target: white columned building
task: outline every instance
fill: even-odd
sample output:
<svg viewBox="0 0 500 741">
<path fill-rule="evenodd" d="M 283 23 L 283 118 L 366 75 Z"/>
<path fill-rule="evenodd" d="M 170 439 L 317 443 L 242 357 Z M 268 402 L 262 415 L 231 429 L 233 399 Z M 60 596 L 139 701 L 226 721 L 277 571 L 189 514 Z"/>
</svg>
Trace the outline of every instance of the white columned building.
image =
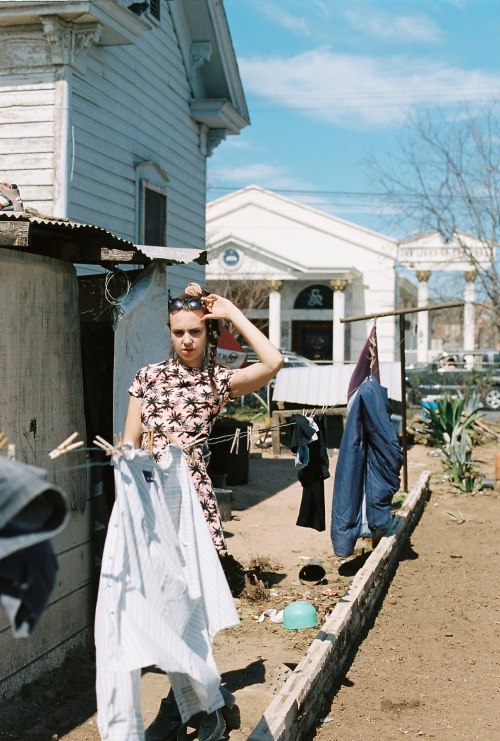
<svg viewBox="0 0 500 741">
<path fill-rule="evenodd" d="M 344 363 L 345 353 L 345 324 L 340 322 L 340 319 L 345 317 L 345 292 L 348 284 L 348 280 L 336 279 L 329 282 L 333 292 L 333 357 L 332 359 L 334 364 Z"/>
<path fill-rule="evenodd" d="M 469 350 L 475 349 L 475 281 L 477 277 L 476 271 L 472 270 L 464 273 L 465 280 L 464 305 L 464 349 Z"/>
<path fill-rule="evenodd" d="M 427 356 L 429 345 L 429 317 L 428 312 L 422 311 L 417 314 L 417 362 L 423 363 L 427 362 Z M 428 282 L 431 275 L 431 271 L 417 270 L 416 275 L 418 282 L 418 307 L 424 307 L 428 305 Z"/>
<path fill-rule="evenodd" d="M 400 243 L 398 263 L 401 267 L 415 270 L 418 280 L 418 307 L 428 305 L 428 282 L 432 272 L 462 272 L 465 278 L 463 324 L 463 347 L 467 350 L 475 350 L 475 281 L 477 277 L 476 267 L 486 269 L 491 266 L 490 253 L 486 245 L 480 240 L 469 235 L 457 232 L 452 242 L 445 243 L 438 231 L 420 235 Z M 418 312 L 417 362 L 427 362 L 429 353 L 428 312 Z"/>
<path fill-rule="evenodd" d="M 341 318 L 392 311 L 402 306 L 416 304 L 416 288 L 415 283 L 399 276 L 396 269 L 398 248 L 396 240 L 253 185 L 208 203 L 206 224 L 208 264 L 206 271 L 206 284 L 218 293 L 230 293 L 238 300 L 249 319 L 261 326 L 273 343 L 283 349 L 293 351 L 321 363 L 357 361 L 370 329 L 368 320 L 343 325 Z M 395 360 L 398 341 L 395 317 L 382 317 L 377 324 L 380 361 Z"/>
<path fill-rule="evenodd" d="M 280 292 L 284 282 L 280 280 L 271 280 L 266 282 L 269 290 L 269 339 L 278 350 L 282 347 L 281 334 L 281 296 Z"/>
</svg>

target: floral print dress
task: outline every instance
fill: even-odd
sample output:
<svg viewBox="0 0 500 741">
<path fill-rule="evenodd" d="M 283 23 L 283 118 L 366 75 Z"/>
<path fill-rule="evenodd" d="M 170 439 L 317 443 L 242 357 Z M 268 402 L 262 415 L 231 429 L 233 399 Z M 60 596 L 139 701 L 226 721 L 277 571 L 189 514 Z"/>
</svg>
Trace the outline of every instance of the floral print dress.
<svg viewBox="0 0 500 741">
<path fill-rule="evenodd" d="M 148 449 L 152 443 L 153 458 L 159 462 L 165 449 L 169 445 L 168 434 L 184 445 L 198 435 L 203 434 L 200 444 L 192 448 L 193 454 L 185 456 L 215 547 L 219 550 L 225 549 L 221 518 L 212 483 L 207 473 L 202 451 L 202 442 L 209 436 L 217 415 L 229 399 L 231 378 L 235 370 L 216 366 L 213 379 L 218 393 L 218 400 L 214 395 L 207 370 L 185 366 L 177 360 L 168 360 L 140 368 L 129 390 L 131 395 L 141 400 L 142 449 Z"/>
</svg>

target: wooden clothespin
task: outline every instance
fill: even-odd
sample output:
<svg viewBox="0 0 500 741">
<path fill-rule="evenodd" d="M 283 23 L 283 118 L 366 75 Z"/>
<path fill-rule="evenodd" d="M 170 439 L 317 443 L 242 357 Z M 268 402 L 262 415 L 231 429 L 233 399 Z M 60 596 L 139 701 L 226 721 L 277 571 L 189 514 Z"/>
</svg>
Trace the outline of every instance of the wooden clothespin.
<svg viewBox="0 0 500 741">
<path fill-rule="evenodd" d="M 236 452 L 234 453 L 238 454 L 239 450 L 240 428 L 239 429 L 238 427 L 235 431 L 230 451 L 230 453 Z"/>
<path fill-rule="evenodd" d="M 251 434 L 250 427 L 247 427 L 246 433 L 247 435 L 247 450 L 250 450 L 251 444 Z"/>
<path fill-rule="evenodd" d="M 182 450 L 186 451 L 187 450 L 192 449 L 192 448 L 205 442 L 206 437 L 205 437 L 204 433 L 199 433 L 194 437 L 187 443 L 182 446 Z"/>
<path fill-rule="evenodd" d="M 122 453 L 122 447 L 119 448 L 112 445 L 104 439 L 97 434 L 93 442 L 95 445 L 105 451 L 108 456 Z"/>
<path fill-rule="evenodd" d="M 147 430 L 146 437 L 146 447 L 147 451 L 151 458 L 153 456 L 154 432 L 154 431 L 151 427 Z"/>
<path fill-rule="evenodd" d="M 56 448 L 49 452 L 49 458 L 54 459 L 77 448 L 85 444 L 82 440 L 75 442 L 71 442 L 80 435 L 78 432 L 74 432 Z"/>
<path fill-rule="evenodd" d="M 4 433 L 0 432 L 0 450 L 7 444 L 8 440 L 8 438 Z"/>
</svg>

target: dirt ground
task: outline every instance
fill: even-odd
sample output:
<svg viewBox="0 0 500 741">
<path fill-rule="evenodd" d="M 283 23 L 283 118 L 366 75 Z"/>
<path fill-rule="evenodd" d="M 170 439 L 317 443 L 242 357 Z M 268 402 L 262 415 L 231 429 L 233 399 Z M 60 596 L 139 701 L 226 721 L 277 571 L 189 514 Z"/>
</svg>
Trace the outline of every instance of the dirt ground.
<svg viewBox="0 0 500 741">
<path fill-rule="evenodd" d="M 442 465 L 431 449 L 416 445 L 409 449 L 409 489 L 424 470 L 431 470 L 431 497 L 368 632 L 354 650 L 341 680 L 322 709 L 316 737 L 322 741 L 356 741 L 373 736 L 387 741 L 405 736 L 446 740 L 500 739 L 500 595 L 498 587 L 500 568 L 500 491 L 485 490 L 474 496 L 457 495 L 448 483 L 442 483 Z M 292 457 L 286 448 L 278 459 L 268 451 L 251 452 L 249 484 L 233 487 L 233 517 L 226 525 L 231 584 L 241 618 L 241 627 L 217 635 L 214 650 L 223 684 L 236 695 L 241 714 L 241 728 L 230 732 L 231 741 L 246 740 L 265 709 L 306 650 L 318 630 L 289 631 L 265 617 L 260 623 L 257 619 L 268 608 L 282 609 L 291 600 L 306 598 L 316 605 L 320 620 L 332 609 L 349 584 L 360 558 L 343 561 L 333 556 L 328 529 L 323 533 L 295 526 L 301 494 Z M 27 741 L 98 741 L 95 712 L 93 657 L 91 651 L 72 657 L 46 680 L 26 687 L 20 696 L 0 708 L 0 738 Z M 151 668 L 142 677 L 143 716 L 147 727 L 169 687 L 165 675 Z M 297 574 L 309 559 L 319 559 L 327 572 L 323 583 L 313 586 L 301 583 Z M 493 479 L 496 445 L 492 443 L 477 448 L 473 456 L 485 476 Z M 331 478 L 324 483 L 327 503 L 331 500 L 336 451 L 331 451 Z"/>
</svg>

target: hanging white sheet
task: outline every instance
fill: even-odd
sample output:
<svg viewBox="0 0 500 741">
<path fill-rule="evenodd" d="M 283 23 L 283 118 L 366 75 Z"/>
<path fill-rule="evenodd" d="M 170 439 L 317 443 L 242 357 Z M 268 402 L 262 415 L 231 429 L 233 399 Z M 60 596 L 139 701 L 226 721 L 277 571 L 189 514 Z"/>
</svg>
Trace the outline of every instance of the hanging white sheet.
<svg viewBox="0 0 500 741">
<path fill-rule="evenodd" d="M 145 451 L 128 449 L 114 460 L 115 470 L 116 500 L 110 520 L 103 556 L 96 612 L 95 633 L 97 670 L 98 724 L 102 739 L 113 741 L 142 741 L 145 736 L 140 708 L 140 669 L 155 664 L 168 673 L 183 720 L 202 710 L 209 712 L 224 704 L 219 688 L 220 680 L 211 649 L 212 638 L 219 630 L 239 624 L 237 612 L 182 452 L 170 445 L 160 465 L 155 464 Z"/>
</svg>

